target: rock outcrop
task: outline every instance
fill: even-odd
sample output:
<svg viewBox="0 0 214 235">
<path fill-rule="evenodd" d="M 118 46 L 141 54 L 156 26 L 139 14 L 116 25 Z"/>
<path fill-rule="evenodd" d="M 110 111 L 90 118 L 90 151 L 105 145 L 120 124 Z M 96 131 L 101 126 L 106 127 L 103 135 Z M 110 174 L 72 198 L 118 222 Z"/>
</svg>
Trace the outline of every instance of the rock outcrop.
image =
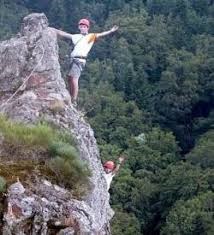
<svg viewBox="0 0 214 235">
<path fill-rule="evenodd" d="M 48 20 L 44 14 L 38 14 L 34 13 L 29 15 L 24 18 L 20 33 L 15 37 L 0 43 L 0 112 L 5 114 L 12 119 L 26 123 L 34 123 L 42 118 L 51 122 L 60 127 L 69 130 L 76 139 L 82 160 L 87 162 L 93 174 L 90 179 L 90 189 L 87 195 L 80 201 L 73 199 L 70 192 L 47 181 L 37 179 L 30 189 L 23 186 L 22 182 L 18 182 L 10 186 L 8 190 L 3 225 L 3 234 L 7 235 L 12 234 L 40 234 L 44 235 L 49 234 L 102 234 L 110 234 L 109 227 L 109 221 L 112 216 L 112 211 L 109 205 L 109 195 L 107 191 L 101 163 L 97 146 L 93 131 L 90 126 L 73 106 L 70 101 L 70 96 L 66 88 L 65 83 L 61 75 L 58 57 L 58 50 L 57 37 L 53 29 L 48 27 Z"/>
</svg>

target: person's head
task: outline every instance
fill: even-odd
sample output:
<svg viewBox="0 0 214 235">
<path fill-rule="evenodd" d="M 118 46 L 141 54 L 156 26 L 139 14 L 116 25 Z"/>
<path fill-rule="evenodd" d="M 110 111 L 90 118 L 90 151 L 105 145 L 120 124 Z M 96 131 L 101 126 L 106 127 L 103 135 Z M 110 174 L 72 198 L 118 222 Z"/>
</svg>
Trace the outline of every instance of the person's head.
<svg viewBox="0 0 214 235">
<path fill-rule="evenodd" d="M 89 30 L 90 24 L 89 20 L 85 19 L 81 19 L 78 24 L 78 28 L 79 28 L 81 34 L 87 34 Z"/>
<path fill-rule="evenodd" d="M 104 170 L 107 174 L 111 172 L 115 169 L 115 163 L 112 161 L 109 161 L 105 162 L 103 166 L 104 168 Z"/>
</svg>

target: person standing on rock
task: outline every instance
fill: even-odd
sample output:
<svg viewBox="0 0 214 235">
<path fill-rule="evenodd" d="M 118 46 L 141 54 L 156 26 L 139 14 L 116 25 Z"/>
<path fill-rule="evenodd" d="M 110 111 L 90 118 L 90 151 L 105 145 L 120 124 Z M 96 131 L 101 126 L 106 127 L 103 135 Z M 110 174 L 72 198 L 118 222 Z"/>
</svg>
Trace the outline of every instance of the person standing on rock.
<svg viewBox="0 0 214 235">
<path fill-rule="evenodd" d="M 77 104 L 77 100 L 79 87 L 78 83 L 81 73 L 85 66 L 87 57 L 89 52 L 91 49 L 94 43 L 97 39 L 113 33 L 118 30 L 118 26 L 113 26 L 110 30 L 100 33 L 89 33 L 90 24 L 89 20 L 85 19 L 81 19 L 78 24 L 78 29 L 79 27 L 80 33 L 78 34 L 70 34 L 60 30 L 56 29 L 54 29 L 57 34 L 58 35 L 65 38 L 71 39 L 74 45 L 74 47 L 71 53 L 71 63 L 70 70 L 67 77 L 68 77 L 69 89 L 72 99 L 73 104 L 76 106 Z"/>
<path fill-rule="evenodd" d="M 108 161 L 103 164 L 104 169 L 105 173 L 104 177 L 105 177 L 107 185 L 107 190 L 111 189 L 110 188 L 111 183 L 113 179 L 113 178 L 118 172 L 122 163 L 124 162 L 125 158 L 121 156 L 121 158 L 120 156 L 118 160 L 119 162 L 116 166 L 115 163 L 112 161 Z"/>
</svg>

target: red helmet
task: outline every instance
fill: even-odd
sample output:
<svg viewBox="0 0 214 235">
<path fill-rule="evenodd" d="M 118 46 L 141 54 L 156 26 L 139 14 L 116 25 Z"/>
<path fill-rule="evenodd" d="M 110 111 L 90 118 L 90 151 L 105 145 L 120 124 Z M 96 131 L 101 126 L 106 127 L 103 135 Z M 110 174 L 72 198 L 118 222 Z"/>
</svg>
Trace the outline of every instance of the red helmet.
<svg viewBox="0 0 214 235">
<path fill-rule="evenodd" d="M 89 20 L 85 19 L 81 19 L 78 24 L 78 25 L 82 25 L 80 24 L 85 25 L 89 28 L 90 26 L 90 24 Z"/>
<path fill-rule="evenodd" d="M 104 166 L 105 168 L 113 170 L 115 167 L 115 163 L 112 161 L 108 161 L 104 163 Z"/>
</svg>

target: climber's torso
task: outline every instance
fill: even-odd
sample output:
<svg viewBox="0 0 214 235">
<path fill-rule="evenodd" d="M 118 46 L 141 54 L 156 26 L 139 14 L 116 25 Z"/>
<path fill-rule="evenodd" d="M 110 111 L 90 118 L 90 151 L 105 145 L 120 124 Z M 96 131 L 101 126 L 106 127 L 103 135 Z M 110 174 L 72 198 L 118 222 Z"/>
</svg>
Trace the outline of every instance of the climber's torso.
<svg viewBox="0 0 214 235">
<path fill-rule="evenodd" d="M 96 34 L 94 33 L 90 33 L 86 35 L 78 34 L 73 34 L 72 37 L 72 41 L 74 45 L 74 48 L 72 52 L 71 53 L 71 58 L 80 57 L 79 60 L 83 62 L 86 60 L 81 58 L 86 58 L 94 43 L 96 39 Z"/>
<path fill-rule="evenodd" d="M 107 184 L 107 190 L 109 190 L 112 180 L 115 175 L 115 173 L 111 172 L 109 173 L 105 173 L 104 177 L 105 177 Z"/>
</svg>

